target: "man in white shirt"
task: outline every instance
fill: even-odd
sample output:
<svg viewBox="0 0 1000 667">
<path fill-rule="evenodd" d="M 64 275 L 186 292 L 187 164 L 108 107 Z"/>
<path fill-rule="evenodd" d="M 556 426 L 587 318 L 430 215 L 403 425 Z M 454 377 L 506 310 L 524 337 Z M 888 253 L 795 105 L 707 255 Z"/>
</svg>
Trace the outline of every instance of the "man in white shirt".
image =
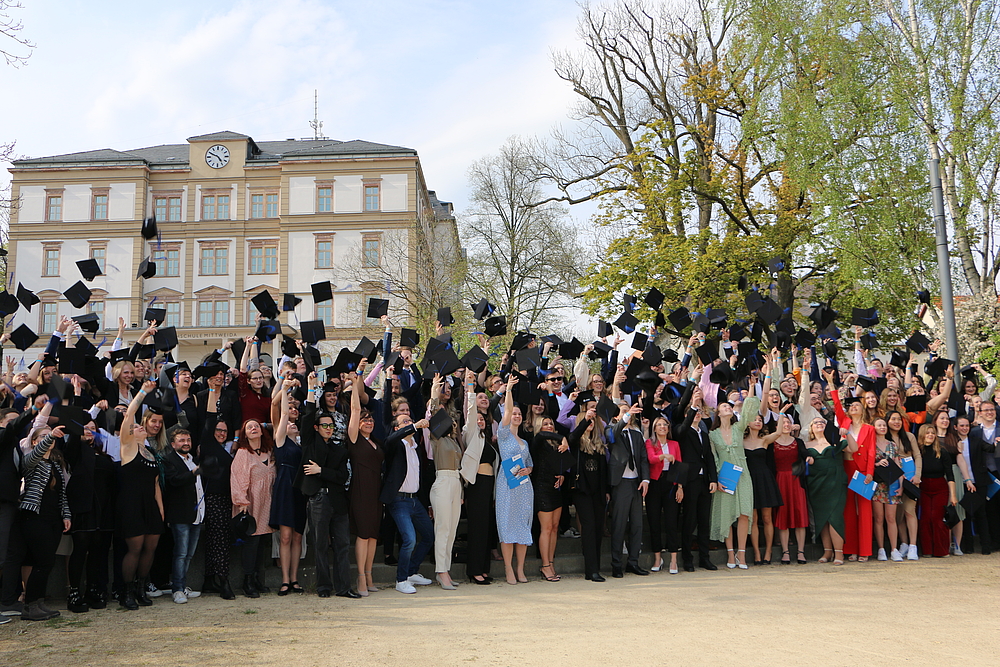
<svg viewBox="0 0 1000 667">
<path fill-rule="evenodd" d="M 197 547 L 205 514 L 204 492 L 199 469 L 191 455 L 192 441 L 190 432 L 182 428 L 175 428 L 170 433 L 171 452 L 167 453 L 163 460 L 165 481 L 164 500 L 165 521 L 170 525 L 174 540 L 173 562 L 171 581 L 174 602 L 182 604 L 201 595 L 199 591 L 192 591 L 186 584 L 186 576 L 194 553 Z"/>
</svg>

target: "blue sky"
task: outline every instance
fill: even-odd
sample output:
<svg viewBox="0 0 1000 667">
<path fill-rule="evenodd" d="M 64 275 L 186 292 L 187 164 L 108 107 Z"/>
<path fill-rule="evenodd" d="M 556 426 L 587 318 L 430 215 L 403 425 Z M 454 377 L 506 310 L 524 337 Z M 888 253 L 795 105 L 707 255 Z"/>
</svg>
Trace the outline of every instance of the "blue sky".
<svg viewBox="0 0 1000 667">
<path fill-rule="evenodd" d="M 511 135 L 544 135 L 565 119 L 573 94 L 552 72 L 551 51 L 574 47 L 578 6 L 571 0 L 488 2 L 424 1 L 366 3 L 313 0 L 249 0 L 238 2 L 172 0 L 164 3 L 61 0 L 24 0 L 26 7 L 13 13 L 24 22 L 23 34 L 38 46 L 25 67 L 0 69 L 6 99 L 0 107 L 0 141 L 16 140 L 19 155 L 39 156 L 111 147 L 122 150 L 165 143 L 181 143 L 189 136 L 228 129 L 262 140 L 310 137 L 314 89 L 319 91 L 320 116 L 327 136 L 340 140 L 360 139 L 415 148 L 419 152 L 429 187 L 462 212 L 467 206 L 466 170 L 471 162 L 494 151 Z"/>
</svg>

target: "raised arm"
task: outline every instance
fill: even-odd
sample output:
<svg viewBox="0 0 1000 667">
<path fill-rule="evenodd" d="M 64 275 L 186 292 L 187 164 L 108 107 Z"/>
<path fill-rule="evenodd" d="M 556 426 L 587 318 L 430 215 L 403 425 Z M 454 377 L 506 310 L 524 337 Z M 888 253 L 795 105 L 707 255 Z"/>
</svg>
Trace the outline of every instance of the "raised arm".
<svg viewBox="0 0 1000 667">
<path fill-rule="evenodd" d="M 936 396 L 927 401 L 926 411 L 930 414 L 934 413 L 943 406 L 946 405 L 952 391 L 954 383 L 954 365 L 952 364 L 945 370 L 945 375 L 950 381 L 945 383 L 941 392 Z"/>
<path fill-rule="evenodd" d="M 365 390 L 361 387 L 362 382 L 360 372 L 363 368 L 363 361 L 356 371 L 347 376 L 351 380 L 350 403 L 351 411 L 347 430 L 349 440 L 353 442 L 357 440 L 359 435 L 361 411 L 360 392 Z"/>
<path fill-rule="evenodd" d="M 289 391 L 296 385 L 297 380 L 287 379 L 281 383 L 281 388 L 279 400 L 280 414 L 279 418 L 274 422 L 276 424 L 275 433 L 275 443 L 276 447 L 282 447 L 286 439 L 289 420 Z"/>
<path fill-rule="evenodd" d="M 255 347 L 256 338 L 253 336 L 249 336 L 245 338 L 245 346 L 240 360 L 238 369 L 241 374 L 246 374 L 252 347 Z"/>
<path fill-rule="evenodd" d="M 504 413 L 502 417 L 501 425 L 509 429 L 511 420 L 512 412 L 514 404 L 513 393 L 513 387 L 518 383 L 518 376 L 512 373 L 511 373 L 507 381 L 505 394 Z"/>
</svg>

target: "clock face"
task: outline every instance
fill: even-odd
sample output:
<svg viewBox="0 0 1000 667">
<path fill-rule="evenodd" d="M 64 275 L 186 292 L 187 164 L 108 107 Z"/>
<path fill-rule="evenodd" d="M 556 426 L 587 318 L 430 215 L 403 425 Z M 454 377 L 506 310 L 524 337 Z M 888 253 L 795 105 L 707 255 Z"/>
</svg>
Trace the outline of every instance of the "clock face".
<svg viewBox="0 0 1000 667">
<path fill-rule="evenodd" d="M 217 144 L 211 147 L 206 151 L 205 158 L 207 164 L 212 168 L 219 169 L 227 165 L 230 158 L 230 152 L 225 146 Z"/>
</svg>

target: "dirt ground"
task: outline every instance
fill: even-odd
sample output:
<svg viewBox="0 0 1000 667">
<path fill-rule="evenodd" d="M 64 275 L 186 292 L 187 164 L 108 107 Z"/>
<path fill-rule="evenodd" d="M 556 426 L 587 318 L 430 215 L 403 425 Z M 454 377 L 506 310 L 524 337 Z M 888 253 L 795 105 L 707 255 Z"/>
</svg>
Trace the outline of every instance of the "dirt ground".
<svg viewBox="0 0 1000 667">
<path fill-rule="evenodd" d="M 162 596 L 150 608 L 128 613 L 117 608 L 77 615 L 64 611 L 61 617 L 39 625 L 17 620 L 0 628 L 0 666 L 28 665 L 175 665 L 228 666 L 246 663 L 254 666 L 371 665 L 612 665 L 625 663 L 694 665 L 737 661 L 741 664 L 862 665 L 891 660 L 893 665 L 997 664 L 1000 647 L 1000 556 L 993 554 L 893 563 L 847 564 L 841 568 L 816 563 L 670 575 L 664 572 L 595 584 L 574 575 L 554 584 L 533 578 L 528 584 L 479 586 L 464 583 L 456 592 L 420 586 L 416 595 L 404 595 L 387 588 L 359 601 L 310 595 L 224 601 L 213 595 L 179 606 Z"/>
</svg>

